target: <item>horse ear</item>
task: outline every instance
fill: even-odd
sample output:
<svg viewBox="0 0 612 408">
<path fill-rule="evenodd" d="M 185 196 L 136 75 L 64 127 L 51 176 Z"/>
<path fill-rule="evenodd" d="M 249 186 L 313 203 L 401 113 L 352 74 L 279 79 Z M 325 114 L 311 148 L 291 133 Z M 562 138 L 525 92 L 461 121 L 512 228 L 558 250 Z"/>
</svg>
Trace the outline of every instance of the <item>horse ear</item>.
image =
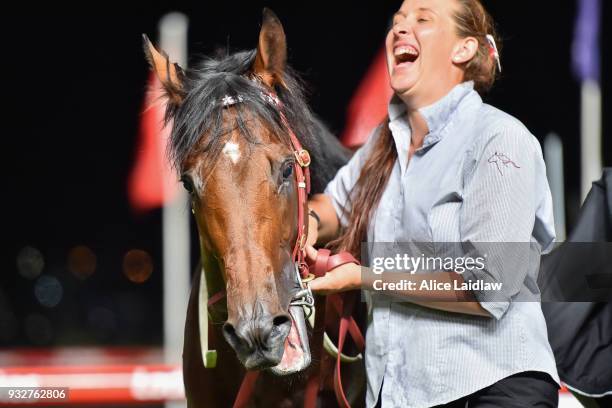
<svg viewBox="0 0 612 408">
<path fill-rule="evenodd" d="M 159 52 L 151 42 L 147 36 L 143 33 L 143 44 L 145 56 L 151 68 L 156 74 L 165 89 L 169 102 L 179 106 L 182 101 L 184 95 L 183 90 L 183 82 L 184 74 L 182 69 L 178 64 L 170 62 L 168 55 L 164 51 Z"/>
<path fill-rule="evenodd" d="M 284 86 L 283 75 L 285 69 L 287 54 L 286 38 L 282 24 L 274 12 L 267 8 L 263 8 L 263 13 L 262 26 L 260 31 L 256 57 L 253 68 L 255 75 L 259 76 L 264 83 L 270 87 L 278 84 Z"/>
</svg>

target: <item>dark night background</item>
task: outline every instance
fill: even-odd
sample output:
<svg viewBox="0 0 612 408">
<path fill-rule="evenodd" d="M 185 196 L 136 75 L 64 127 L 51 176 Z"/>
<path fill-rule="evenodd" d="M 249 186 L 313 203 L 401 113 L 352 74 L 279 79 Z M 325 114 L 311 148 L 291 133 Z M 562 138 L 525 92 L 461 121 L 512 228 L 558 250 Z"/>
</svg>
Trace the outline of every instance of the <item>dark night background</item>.
<svg viewBox="0 0 612 408">
<path fill-rule="evenodd" d="M 337 135 L 343 130 L 347 104 L 372 59 L 382 45 L 389 19 L 401 1 L 379 1 L 362 4 L 327 2 L 327 7 L 314 3 L 281 1 L 237 3 L 199 1 L 197 5 L 176 1 L 170 6 L 149 5 L 139 13 L 70 12 L 46 14 L 25 10 L 4 14 L 0 31 L 2 38 L 2 180 L 3 213 L 0 276 L 0 347 L 106 344 L 162 345 L 161 254 L 161 210 L 139 215 L 131 210 L 127 200 L 126 181 L 135 156 L 139 119 L 148 71 L 142 52 L 141 32 L 156 38 L 158 20 L 164 13 L 175 10 L 185 12 L 190 19 L 189 52 L 191 61 L 229 43 L 232 51 L 256 47 L 262 6 L 271 7 L 280 17 L 287 33 L 290 64 L 300 72 L 311 86 L 310 104 Z M 567 220 L 570 229 L 579 206 L 579 84 L 571 74 L 570 51 L 575 15 L 575 1 L 485 1 L 504 39 L 502 77 L 486 100 L 520 119 L 540 140 L 552 130 L 564 140 Z M 17 273 L 16 257 L 25 246 L 39 249 L 45 260 L 43 275 L 55 276 L 63 286 L 63 299 L 54 307 L 44 307 L 35 299 L 34 282 Z M 612 80 L 608 79 L 611 46 L 609 26 L 602 25 L 602 71 L 604 165 L 612 165 L 610 130 Z M 122 272 L 122 255 L 134 248 L 145 250 L 153 257 L 154 270 L 150 279 L 142 284 L 131 283 Z M 89 247 L 97 258 L 95 274 L 81 281 L 67 271 L 67 253 L 78 244 Z M 604 0 L 602 22 L 612 17 L 611 3 Z"/>
</svg>

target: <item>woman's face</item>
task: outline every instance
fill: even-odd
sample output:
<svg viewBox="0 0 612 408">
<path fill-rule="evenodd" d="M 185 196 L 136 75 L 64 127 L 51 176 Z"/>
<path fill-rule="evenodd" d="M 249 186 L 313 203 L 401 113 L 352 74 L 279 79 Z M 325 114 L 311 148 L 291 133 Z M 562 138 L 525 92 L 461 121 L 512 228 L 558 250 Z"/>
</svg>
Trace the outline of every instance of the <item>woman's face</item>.
<svg viewBox="0 0 612 408">
<path fill-rule="evenodd" d="M 386 52 L 391 86 L 402 99 L 416 99 L 422 102 L 431 103 L 444 95 L 455 85 L 463 81 L 463 71 L 457 67 L 458 58 L 457 54 L 463 45 L 461 39 L 457 36 L 453 15 L 459 6 L 455 0 L 405 0 L 393 18 L 393 26 L 386 37 Z"/>
</svg>

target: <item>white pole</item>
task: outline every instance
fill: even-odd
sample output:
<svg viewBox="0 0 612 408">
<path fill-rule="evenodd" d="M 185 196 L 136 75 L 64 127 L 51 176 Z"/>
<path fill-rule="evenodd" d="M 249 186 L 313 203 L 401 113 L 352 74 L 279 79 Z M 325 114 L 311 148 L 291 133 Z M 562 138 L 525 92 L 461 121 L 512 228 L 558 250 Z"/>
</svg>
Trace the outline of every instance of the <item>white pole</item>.
<svg viewBox="0 0 612 408">
<path fill-rule="evenodd" d="M 551 133 L 546 136 L 544 143 L 544 154 L 546 163 L 547 175 L 551 191 L 553 203 L 553 210 L 556 234 L 556 241 L 559 242 L 565 241 L 566 237 L 565 209 L 564 174 L 563 151 L 563 146 L 558 134 Z"/>
<path fill-rule="evenodd" d="M 190 284 L 190 223 L 187 193 L 180 187 L 173 200 L 166 202 L 163 208 L 162 217 L 163 239 L 163 313 L 164 335 L 164 356 L 167 364 L 180 364 L 182 360 L 183 339 L 184 327 Z M 186 16 L 180 13 L 171 13 L 164 16 L 159 22 L 160 47 L 169 54 L 171 61 L 176 62 L 182 67 L 186 67 L 187 61 L 187 36 L 188 20 Z M 181 408 L 187 405 L 183 402 L 167 402 L 166 408 Z M 173 181 L 178 184 L 178 179 Z M 169 195 L 166 188 L 165 194 Z"/>
<path fill-rule="evenodd" d="M 602 174 L 601 133 L 601 90 L 598 82 L 594 80 L 587 80 L 582 83 L 581 90 L 581 203 L 583 202 L 591 187 L 592 182 L 599 179 Z"/>
</svg>

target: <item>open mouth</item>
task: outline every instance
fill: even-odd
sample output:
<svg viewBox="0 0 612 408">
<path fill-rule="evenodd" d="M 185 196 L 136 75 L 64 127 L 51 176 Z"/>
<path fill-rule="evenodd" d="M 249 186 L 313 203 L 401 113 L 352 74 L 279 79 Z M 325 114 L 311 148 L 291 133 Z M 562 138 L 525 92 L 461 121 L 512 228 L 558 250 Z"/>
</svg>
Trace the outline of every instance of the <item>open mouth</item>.
<svg viewBox="0 0 612 408">
<path fill-rule="evenodd" d="M 289 310 L 292 323 L 289 333 L 286 338 L 284 344 L 284 352 L 280 363 L 270 369 L 274 374 L 281 375 L 286 375 L 301 371 L 310 365 L 311 357 L 306 326 L 306 321 L 304 316 L 304 312 L 301 306 L 291 306 Z"/>
<path fill-rule="evenodd" d="M 394 51 L 395 63 L 396 67 L 409 67 L 418 59 L 419 55 L 419 51 L 414 46 L 410 45 L 402 45 L 394 47 Z"/>
</svg>

